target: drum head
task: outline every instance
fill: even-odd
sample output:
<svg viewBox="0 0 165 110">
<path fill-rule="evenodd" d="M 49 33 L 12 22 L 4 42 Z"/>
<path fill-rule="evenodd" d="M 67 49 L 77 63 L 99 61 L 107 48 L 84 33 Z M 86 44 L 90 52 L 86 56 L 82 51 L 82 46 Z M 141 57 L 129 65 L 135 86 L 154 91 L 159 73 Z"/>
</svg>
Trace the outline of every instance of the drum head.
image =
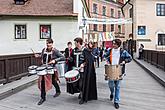
<svg viewBox="0 0 165 110">
<path fill-rule="evenodd" d="M 73 70 L 66 72 L 65 75 L 66 78 L 72 78 L 78 75 L 80 73 L 76 70 Z"/>
<path fill-rule="evenodd" d="M 47 66 L 47 70 L 54 69 L 52 66 Z"/>
<path fill-rule="evenodd" d="M 40 67 L 39 67 L 35 70 L 40 71 L 41 71 L 47 68 L 43 66 L 42 66 Z"/>
<path fill-rule="evenodd" d="M 38 67 L 35 65 L 31 65 L 33 66 L 29 66 L 28 69 L 31 70 L 36 69 Z"/>
</svg>

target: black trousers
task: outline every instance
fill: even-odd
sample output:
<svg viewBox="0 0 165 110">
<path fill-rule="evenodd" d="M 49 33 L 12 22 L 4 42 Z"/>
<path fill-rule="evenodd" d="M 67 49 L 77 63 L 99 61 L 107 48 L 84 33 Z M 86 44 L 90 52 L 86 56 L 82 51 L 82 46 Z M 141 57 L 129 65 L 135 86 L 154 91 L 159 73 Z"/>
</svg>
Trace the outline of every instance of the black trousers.
<svg viewBox="0 0 165 110">
<path fill-rule="evenodd" d="M 44 76 L 42 76 L 41 85 L 41 97 L 42 99 L 46 99 L 46 95 L 45 86 L 45 80 Z M 62 92 L 60 90 L 60 88 L 56 80 L 55 79 L 55 74 L 53 74 L 52 77 L 52 83 L 56 90 L 56 93 Z"/>
<path fill-rule="evenodd" d="M 99 57 L 97 57 L 97 65 L 99 68 Z"/>
</svg>

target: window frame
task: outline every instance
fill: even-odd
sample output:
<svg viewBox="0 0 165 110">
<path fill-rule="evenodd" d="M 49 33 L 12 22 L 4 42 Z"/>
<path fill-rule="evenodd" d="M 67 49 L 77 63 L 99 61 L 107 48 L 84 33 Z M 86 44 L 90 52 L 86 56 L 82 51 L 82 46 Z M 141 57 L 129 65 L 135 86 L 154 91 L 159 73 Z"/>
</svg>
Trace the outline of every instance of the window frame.
<svg viewBox="0 0 165 110">
<path fill-rule="evenodd" d="M 103 24 L 103 32 L 106 32 L 106 24 Z"/>
<path fill-rule="evenodd" d="M 51 30 L 52 32 L 51 28 L 51 24 L 40 24 L 39 27 L 40 35 L 40 39 L 46 39 L 51 38 Z M 42 28 L 42 26 L 46 26 L 50 29 L 47 29 L 50 31 L 49 36 L 50 37 L 43 37 L 42 32 L 41 26 Z M 48 35 L 48 32 L 47 33 Z"/>
<path fill-rule="evenodd" d="M 129 11 L 129 18 L 133 18 L 133 8 L 130 8 Z"/>
<path fill-rule="evenodd" d="M 96 31 L 98 30 L 98 25 L 97 24 L 93 24 L 93 30 Z"/>
<path fill-rule="evenodd" d="M 165 16 L 165 4 L 161 3 L 157 3 L 156 6 L 156 16 Z M 164 9 L 160 7 L 162 7 L 163 5 Z M 159 5 L 160 9 L 158 7 Z M 162 13 L 163 11 L 163 15 Z M 159 13 L 161 14 L 158 14 Z"/>
<path fill-rule="evenodd" d="M 115 18 L 115 9 L 114 8 L 110 8 L 110 15 L 112 18 Z M 112 12 L 114 12 L 112 13 Z M 112 11 L 113 10 L 113 11 Z"/>
<path fill-rule="evenodd" d="M 165 38 L 165 33 L 158 33 L 157 36 L 157 45 L 160 46 L 165 46 Z M 163 42 L 164 44 L 161 44 L 159 43 L 159 39 L 159 35 L 164 35 L 164 39 L 164 42 Z M 163 41 L 162 39 L 160 39 L 160 41 Z"/>
<path fill-rule="evenodd" d="M 97 4 L 95 3 L 93 3 L 93 13 L 96 14 L 97 14 L 98 10 Z"/>
<path fill-rule="evenodd" d="M 18 39 L 27 39 L 27 28 L 26 24 L 15 24 L 14 27 L 14 35 L 15 37 L 13 38 Z M 24 31 L 25 34 L 23 38 L 22 35 L 23 32 L 21 31 L 23 31 L 21 27 L 20 34 L 20 37 L 16 37 L 19 36 L 16 34 L 18 34 L 17 30 L 17 26 L 21 26 L 22 27 L 25 26 L 25 31 L 24 29 L 25 33 Z"/>
<path fill-rule="evenodd" d="M 115 31 L 115 26 L 116 25 L 112 24 L 110 26 L 111 31 L 110 29 L 111 32 Z M 113 27 L 113 28 L 112 29 L 112 27 Z"/>
<path fill-rule="evenodd" d="M 121 10 L 118 10 L 118 18 L 122 18 Z"/>
<path fill-rule="evenodd" d="M 122 33 L 122 25 L 118 25 L 118 33 Z"/>
<path fill-rule="evenodd" d="M 102 6 L 102 15 L 105 16 L 106 16 L 106 6 Z"/>
</svg>

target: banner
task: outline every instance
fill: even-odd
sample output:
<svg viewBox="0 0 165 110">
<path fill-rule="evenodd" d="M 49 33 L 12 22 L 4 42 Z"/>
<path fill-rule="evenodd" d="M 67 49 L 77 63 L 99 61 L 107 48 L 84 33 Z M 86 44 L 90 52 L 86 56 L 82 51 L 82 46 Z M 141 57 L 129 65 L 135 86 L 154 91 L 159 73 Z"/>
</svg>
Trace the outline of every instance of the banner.
<svg viewBox="0 0 165 110">
<path fill-rule="evenodd" d="M 98 34 L 96 32 L 94 35 L 94 39 L 93 40 L 94 42 L 98 42 Z"/>
<path fill-rule="evenodd" d="M 122 19 L 124 18 L 117 19 L 111 18 L 107 19 L 93 18 L 86 18 L 85 20 L 87 24 L 128 24 L 132 23 L 132 19 L 131 18 L 129 19 Z"/>
<path fill-rule="evenodd" d="M 103 41 L 102 33 L 99 33 L 98 37 L 99 35 L 99 37 L 98 41 L 101 42 Z"/>
<path fill-rule="evenodd" d="M 89 33 L 89 41 L 96 42 L 109 41 L 111 41 L 115 39 L 115 36 L 113 36 L 113 32 L 101 32 L 97 33 Z"/>
</svg>

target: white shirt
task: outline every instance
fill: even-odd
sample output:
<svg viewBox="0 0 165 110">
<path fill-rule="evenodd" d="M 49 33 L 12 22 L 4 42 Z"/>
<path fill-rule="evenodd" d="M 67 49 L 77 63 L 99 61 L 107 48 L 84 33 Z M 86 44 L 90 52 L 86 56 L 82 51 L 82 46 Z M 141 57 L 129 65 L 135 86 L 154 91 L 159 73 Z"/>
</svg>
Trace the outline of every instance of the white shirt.
<svg viewBox="0 0 165 110">
<path fill-rule="evenodd" d="M 113 48 L 112 51 L 112 65 L 118 65 L 119 64 L 120 54 L 120 48 L 116 49 Z"/>
</svg>

